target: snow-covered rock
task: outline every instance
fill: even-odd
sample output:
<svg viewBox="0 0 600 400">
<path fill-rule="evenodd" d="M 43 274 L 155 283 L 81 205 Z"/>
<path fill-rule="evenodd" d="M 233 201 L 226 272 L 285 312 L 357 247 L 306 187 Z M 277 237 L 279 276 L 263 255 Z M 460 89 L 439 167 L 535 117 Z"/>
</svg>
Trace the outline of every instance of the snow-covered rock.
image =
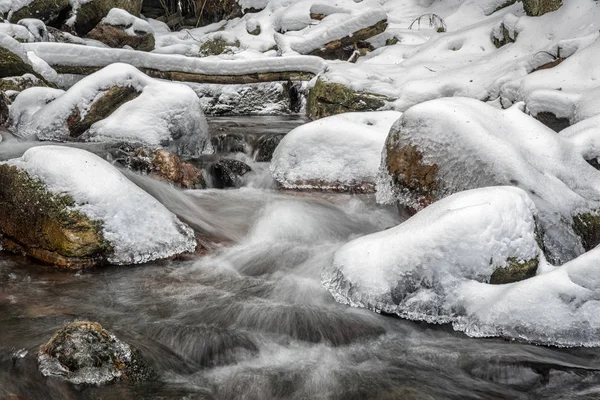
<svg viewBox="0 0 600 400">
<path fill-rule="evenodd" d="M 600 238 L 588 239 L 584 229 L 594 229 L 595 224 L 584 223 L 581 227 L 576 220 L 585 215 L 593 216 L 600 207 L 600 173 L 585 161 L 582 149 L 526 114 L 517 106 L 502 111 L 473 99 L 461 98 L 444 98 L 423 103 L 410 108 L 392 128 L 385 144 L 377 190 L 378 201 L 385 203 L 399 202 L 416 210 L 454 193 L 469 189 L 499 185 L 509 185 L 524 189 L 534 201 L 539 211 L 539 221 L 545 249 L 552 261 L 559 263 L 568 261 L 595 246 Z"/>
<path fill-rule="evenodd" d="M 63 141 L 75 140 L 84 141 L 135 142 L 153 146 L 163 146 L 181 155 L 194 156 L 211 150 L 208 135 L 208 127 L 198 98 L 192 89 L 182 84 L 165 82 L 150 78 L 132 66 L 124 64 L 113 64 L 81 80 L 67 91 L 33 113 L 26 110 L 30 105 L 29 99 L 33 96 L 24 91 L 18 96 L 11 110 L 12 129 L 18 137 Z"/>
<path fill-rule="evenodd" d="M 383 111 L 385 112 L 350 113 L 329 117 L 300 126 L 286 135 L 275 150 L 270 168 L 274 179 L 285 189 L 317 189 L 351 191 L 373 191 L 379 166 L 381 152 L 390 127 L 402 114 L 394 111 Z"/>
<path fill-rule="evenodd" d="M 126 11 L 118 8 L 113 8 L 88 35 L 91 38 L 104 43 L 114 48 L 119 48 L 128 46 L 136 50 L 147 51 L 153 50 L 155 46 L 155 40 L 152 28 L 147 22 L 130 14 Z"/>
<path fill-rule="evenodd" d="M 65 25 L 76 32 L 79 36 L 83 36 L 92 30 L 102 19 L 108 15 L 111 9 L 120 8 L 137 17 L 140 13 L 142 5 L 142 0 L 69 0 L 72 12 L 70 17 L 65 21 Z"/>
<path fill-rule="evenodd" d="M 34 40 L 40 42 L 49 40 L 48 32 L 46 26 L 43 21 L 35 18 L 25 18 L 27 19 L 22 19 L 18 21 L 18 25 L 26 28 L 31 34 Z"/>
<path fill-rule="evenodd" d="M 95 155 L 83 150 L 60 146 L 42 146 L 29 149 L 21 157 L 2 164 L 2 178 L 9 189 L 0 205 L 8 208 L 2 210 L 1 227 L 3 233 L 14 240 L 29 254 L 45 261 L 67 266 L 96 264 L 105 261 L 115 264 L 136 264 L 169 257 L 194 250 L 196 245 L 193 231 L 155 199 L 126 178 L 114 166 Z M 16 204 L 21 198 L 25 204 Z"/>
<path fill-rule="evenodd" d="M 535 206 L 523 189 L 507 187 L 491 187 L 467 191 L 450 196 L 431 205 L 396 227 L 356 239 L 346 244 L 334 254 L 330 268 L 325 270 L 323 277 L 324 284 L 339 302 L 380 312 L 397 314 L 402 317 L 437 323 L 452 322 L 461 311 L 457 306 L 455 289 L 465 281 L 504 283 L 533 276 L 543 256 L 537 242 Z"/>
<path fill-rule="evenodd" d="M 6 19 L 15 22 L 23 19 L 32 18 L 40 19 L 45 22 L 56 22 L 58 19 L 62 11 L 66 9 L 69 5 L 69 0 L 55 0 L 51 1 L 45 0 L 0 0 L 0 14 L 5 14 Z"/>
</svg>

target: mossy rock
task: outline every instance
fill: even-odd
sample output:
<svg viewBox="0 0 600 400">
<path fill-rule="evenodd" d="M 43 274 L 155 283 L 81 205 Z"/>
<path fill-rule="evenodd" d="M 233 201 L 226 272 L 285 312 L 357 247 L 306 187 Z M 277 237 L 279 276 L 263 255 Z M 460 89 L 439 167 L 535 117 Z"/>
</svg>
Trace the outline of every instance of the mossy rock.
<svg viewBox="0 0 600 400">
<path fill-rule="evenodd" d="M 525 261 L 514 258 L 508 258 L 506 266 L 495 270 L 490 277 L 490 284 L 506 284 L 521 281 L 535 276 L 538 268 L 539 262 L 537 258 Z"/>
<path fill-rule="evenodd" d="M 347 112 L 352 112 L 373 111 L 382 108 L 386 103 L 393 100 L 382 96 L 365 92 L 355 92 L 342 84 L 325 81 L 319 78 L 309 92 L 307 106 L 307 111 L 309 118 L 316 119 Z"/>
<path fill-rule="evenodd" d="M 9 116 L 9 106 L 10 102 L 8 98 L 4 93 L 5 92 L 0 91 L 0 126 L 4 125 L 8 120 Z M 1 140 L 1 135 L 0 137 L 0 142 Z"/>
<path fill-rule="evenodd" d="M 3 47 L 0 47 L 0 78 L 20 76 L 26 74 L 30 74 L 37 75 L 30 64 L 29 64 L 16 54 L 7 49 Z"/>
<path fill-rule="evenodd" d="M 356 47 L 364 47 L 368 45 L 364 41 L 385 31 L 387 27 L 387 20 L 382 20 L 371 26 L 359 30 L 341 39 L 332 41 L 326 44 L 321 48 L 314 50 L 308 54 L 321 57 L 327 59 L 347 59 Z"/>
<path fill-rule="evenodd" d="M 104 95 L 98 98 L 91 106 L 83 118 L 80 115 L 80 110 L 76 108 L 67 119 L 67 125 L 69 129 L 69 133 L 72 138 L 77 138 L 89 129 L 94 123 L 106 118 L 110 115 L 123 104 L 138 97 L 141 94 L 132 86 L 114 86 L 107 90 Z"/>
<path fill-rule="evenodd" d="M 121 48 L 126 45 L 131 47 L 136 50 L 143 51 L 152 51 L 155 47 L 155 38 L 153 34 L 148 32 L 135 32 L 135 35 L 131 35 L 124 31 L 128 27 L 102 24 L 98 24 L 88 35 L 89 38 L 97 40 L 113 48 Z"/>
<path fill-rule="evenodd" d="M 82 4 L 76 12 L 77 13 L 74 28 L 75 32 L 80 36 L 83 36 L 90 32 L 109 12 L 113 8 L 120 8 L 137 17 L 140 16 L 142 5 L 142 0 L 95 0 Z"/>
<path fill-rule="evenodd" d="M 139 351 L 133 347 L 123 342 L 106 330 L 97 322 L 80 321 L 72 323 L 57 331 L 47 343 L 41 346 L 38 355 L 39 368 L 44 376 L 55 376 L 69 381 L 76 384 L 103 384 L 115 381 L 126 381 L 132 383 L 137 383 L 156 379 L 157 375 L 142 357 Z"/>
<path fill-rule="evenodd" d="M 53 85 L 50 85 L 47 81 L 40 79 L 33 75 L 29 74 L 26 74 L 22 76 L 16 76 L 10 77 L 0 78 L 0 91 L 6 92 L 9 91 L 15 91 L 19 92 L 23 91 L 32 87 L 53 87 Z"/>
<path fill-rule="evenodd" d="M 28 173 L 13 166 L 2 164 L 0 169 L 0 232 L 5 249 L 31 256 L 44 262 L 67 268 L 79 268 L 100 264 L 112 250 L 110 245 L 103 239 L 101 222 L 92 220 L 78 211 L 74 210 L 75 203 L 70 196 L 51 193 L 41 181 L 32 177 Z"/>
<path fill-rule="evenodd" d="M 201 189 L 206 188 L 206 182 L 202 171 L 191 164 L 182 161 L 176 154 L 164 149 L 157 149 L 129 144 L 121 144 L 114 150 L 114 156 L 125 166 L 130 169 L 147 174 L 158 180 L 168 182 L 185 189 Z"/>
<path fill-rule="evenodd" d="M 507 44 L 516 42 L 518 36 L 518 32 L 512 32 L 506 28 L 505 24 L 501 22 L 499 29 L 501 33 L 500 37 L 492 33 L 492 41 L 496 48 L 499 48 Z"/>
<path fill-rule="evenodd" d="M 34 0 L 34 1 L 11 14 L 11 21 L 17 22 L 22 19 L 29 18 L 34 18 L 39 19 L 46 23 L 53 23 L 59 20 L 62 14 L 69 6 L 69 0 Z"/>
<path fill-rule="evenodd" d="M 562 0 L 523 0 L 523 6 L 525 11 L 528 16 L 540 16 L 547 13 L 558 10 L 562 5 Z"/>
<path fill-rule="evenodd" d="M 226 40 L 222 38 L 215 38 L 207 41 L 203 43 L 200 47 L 199 53 L 201 56 L 205 56 L 218 55 L 226 53 L 231 53 L 231 48 L 240 46 L 240 42 L 236 40 L 236 41 L 230 43 Z"/>
<path fill-rule="evenodd" d="M 588 213 L 584 213 L 577 215 L 573 218 L 573 231 L 580 237 L 581 243 L 586 252 L 596 247 L 600 242 L 600 212 L 590 212 Z"/>
</svg>

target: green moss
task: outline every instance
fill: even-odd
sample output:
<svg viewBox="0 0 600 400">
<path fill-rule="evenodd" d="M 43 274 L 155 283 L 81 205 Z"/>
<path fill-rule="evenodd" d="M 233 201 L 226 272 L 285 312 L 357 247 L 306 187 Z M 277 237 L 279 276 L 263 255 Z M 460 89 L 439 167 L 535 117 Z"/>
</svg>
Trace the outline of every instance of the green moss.
<svg viewBox="0 0 600 400">
<path fill-rule="evenodd" d="M 540 16 L 549 12 L 557 10 L 562 6 L 562 0 L 523 0 L 523 7 L 525 11 L 528 16 Z"/>
<path fill-rule="evenodd" d="M 490 284 L 504 284 L 516 282 L 535 276 L 540 261 L 536 258 L 525 261 L 514 258 L 509 258 L 505 267 L 497 269 L 493 272 L 490 278 Z"/>
<path fill-rule="evenodd" d="M 394 37 L 387 39 L 385 43 L 386 46 L 389 46 L 397 44 L 399 42 L 398 38 Z"/>
<path fill-rule="evenodd" d="M 355 92 L 343 85 L 338 83 L 327 82 L 319 78 L 314 87 L 310 90 L 308 98 L 307 109 L 308 115 L 313 119 L 321 118 L 346 112 L 365 111 L 371 111 L 376 110 L 384 106 L 387 101 L 391 101 L 391 99 L 378 95 L 365 92 Z"/>
<path fill-rule="evenodd" d="M 67 120 L 67 124 L 69 128 L 70 136 L 74 138 L 78 137 L 86 131 L 96 122 L 106 118 L 110 115 L 123 104 L 136 98 L 141 93 L 131 86 L 116 86 L 107 90 L 105 94 L 92 104 L 90 108 L 84 117 L 80 119 L 80 111 L 76 108 Z"/>
<path fill-rule="evenodd" d="M 203 43 L 200 47 L 199 53 L 201 56 L 205 56 L 218 55 L 226 53 L 231 53 L 231 47 L 240 47 L 240 42 L 236 40 L 235 42 L 231 43 L 226 40 L 222 38 L 214 38 L 216 39 L 211 39 Z"/>
<path fill-rule="evenodd" d="M 573 229 L 580 238 L 583 247 L 587 252 L 597 246 L 600 242 L 600 213 L 596 212 L 592 212 L 588 213 L 583 213 L 578 215 L 573 218 Z"/>
<path fill-rule="evenodd" d="M 1 164 L 0 169 L 0 202 L 0 232 L 8 238 L 22 247 L 26 253 L 47 262 L 69 267 L 69 258 L 84 258 L 99 260 L 112 251 L 111 247 L 102 235 L 102 221 L 93 221 L 78 211 L 74 210 L 75 202 L 70 196 L 55 194 L 49 191 L 41 181 L 12 166 Z"/>
<path fill-rule="evenodd" d="M 33 68 L 18 56 L 7 49 L 0 47 L 0 78 L 20 76 L 26 74 L 35 74 Z"/>
</svg>

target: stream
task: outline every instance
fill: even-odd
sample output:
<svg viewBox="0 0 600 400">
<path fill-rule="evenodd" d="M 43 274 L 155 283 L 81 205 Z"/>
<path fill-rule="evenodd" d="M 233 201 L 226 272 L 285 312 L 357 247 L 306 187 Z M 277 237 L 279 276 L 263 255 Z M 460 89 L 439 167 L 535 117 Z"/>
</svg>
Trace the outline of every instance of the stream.
<svg viewBox="0 0 600 400">
<path fill-rule="evenodd" d="M 591 399 L 600 397 L 600 349 L 563 349 L 531 345 L 497 339 L 471 339 L 447 326 L 437 326 L 403 320 L 337 304 L 320 283 L 322 271 L 334 251 L 351 239 L 400 224 L 396 209 L 377 205 L 373 195 L 358 195 L 277 191 L 268 171 L 268 163 L 253 162 L 250 152 L 232 155 L 253 167 L 240 188 L 180 191 L 164 183 L 129 172 L 125 174 L 198 231 L 207 230 L 225 239 L 206 255 L 197 254 L 138 266 L 110 267 L 73 272 L 59 270 L 22 257 L 0 252 L 0 399 L 522 399 Z M 63 324 L 80 319 L 97 321 L 120 338 L 138 348 L 160 374 L 160 381 L 136 385 L 76 386 L 56 378 L 45 378 L 37 371 L 36 352 Z M 253 142 L 259 134 L 285 134 L 305 120 L 286 117 L 223 117 L 210 119 L 212 132 L 229 132 Z M 28 145 L 7 141 L 0 143 L 0 159 L 24 151 Z"/>
</svg>

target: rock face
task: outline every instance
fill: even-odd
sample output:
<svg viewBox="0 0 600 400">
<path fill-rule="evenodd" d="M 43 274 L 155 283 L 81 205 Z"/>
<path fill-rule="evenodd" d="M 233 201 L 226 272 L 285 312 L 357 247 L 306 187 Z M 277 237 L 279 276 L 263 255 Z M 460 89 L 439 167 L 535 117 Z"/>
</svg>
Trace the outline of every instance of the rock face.
<svg viewBox="0 0 600 400">
<path fill-rule="evenodd" d="M 124 46 L 129 46 L 136 50 L 145 51 L 150 51 L 154 50 L 155 44 L 155 40 L 153 32 L 148 23 L 120 9 L 112 9 L 109 13 L 87 36 L 91 38 L 102 42 L 113 48 L 121 48 Z"/>
<path fill-rule="evenodd" d="M 138 350 L 120 340 L 111 333 L 107 331 L 97 322 L 79 321 L 70 324 L 56 332 L 49 342 L 41 346 L 38 355 L 39 370 L 45 376 L 51 376 L 61 378 L 75 384 L 87 384 L 100 385 L 115 381 L 126 381 L 132 383 L 136 383 L 156 379 L 156 374 L 143 358 Z"/>
<path fill-rule="evenodd" d="M 142 6 L 142 0 L 93 0 L 85 3 L 79 3 L 77 8 L 73 10 L 75 17 L 73 24 L 73 28 L 79 36 L 83 36 L 90 32 L 103 18 L 107 16 L 111 9 L 116 8 L 120 8 L 137 17 L 139 16 Z"/>
<path fill-rule="evenodd" d="M 47 23 L 51 23 L 58 20 L 62 12 L 66 10 L 69 6 L 69 0 L 33 0 L 31 3 L 17 10 L 13 10 L 11 17 L 11 21 L 17 21 L 28 18 L 34 18 L 39 19 Z"/>
<path fill-rule="evenodd" d="M 80 268 L 109 263 L 127 265 L 167 258 L 183 253 L 194 251 L 196 245 L 193 230 L 180 221 L 159 202 L 127 179 L 113 166 L 99 157 L 86 151 L 67 147 L 41 146 L 28 149 L 21 158 L 10 160 L 0 165 L 0 182 L 3 189 L 0 193 L 0 232 L 5 249 L 31 256 L 45 262 L 68 268 Z"/>
<path fill-rule="evenodd" d="M 558 10 L 562 5 L 562 0 L 523 0 L 523 6 L 527 15 L 532 16 L 540 16 L 546 13 Z"/>
<path fill-rule="evenodd" d="M 331 268 L 324 273 L 324 284 L 339 302 L 395 314 L 407 318 L 439 323 L 452 322 L 457 314 L 462 312 L 458 306 L 462 297 L 454 291 L 466 282 L 492 283 L 501 284 L 519 281 L 534 276 L 543 256 L 539 247 L 535 221 L 537 209 L 524 190 L 508 187 L 490 187 L 458 193 L 441 200 L 426 208 L 396 227 L 350 241 L 333 255 Z"/>
<path fill-rule="evenodd" d="M 598 235 L 586 234 L 589 239 L 584 239 L 580 232 L 594 230 L 598 219 L 586 218 L 586 224 L 578 224 L 579 230 L 573 230 L 573 219 L 578 215 L 593 213 L 600 208 L 600 177 L 595 169 L 588 164 L 582 155 L 584 151 L 573 142 L 559 135 L 516 107 L 501 111 L 472 99 L 448 98 L 422 103 L 409 109 L 391 129 L 385 144 L 377 189 L 378 201 L 386 203 L 396 202 L 417 211 L 453 193 L 480 187 L 500 185 L 517 186 L 527 191 L 539 209 L 539 224 L 548 258 L 558 264 L 569 261 L 597 243 Z"/>
<path fill-rule="evenodd" d="M 355 92 L 340 83 L 327 82 L 318 78 L 314 87 L 310 89 L 308 97 L 307 108 L 308 116 L 313 119 L 317 119 L 347 112 L 372 111 L 379 109 L 385 105 L 386 101 L 391 100 L 381 96 L 369 93 Z"/>
<path fill-rule="evenodd" d="M 156 179 L 169 182 L 186 189 L 201 189 L 206 187 L 206 183 L 202 172 L 191 164 L 182 161 L 178 156 L 173 153 L 163 149 L 155 149 L 144 147 L 137 147 L 129 145 L 123 145 L 118 148 L 118 159 L 126 166 L 134 170 L 149 174 Z"/>
<path fill-rule="evenodd" d="M 75 202 L 70 196 L 51 193 L 42 182 L 13 166 L 2 164 L 0 168 L 0 185 L 3 189 L 0 193 L 0 231 L 3 236 L 4 247 L 8 250 L 25 253 L 44 262 L 67 268 L 76 268 L 87 267 L 101 262 L 111 250 L 110 246 L 103 237 L 101 230 L 102 222 L 93 220 L 73 209 Z"/>
</svg>

